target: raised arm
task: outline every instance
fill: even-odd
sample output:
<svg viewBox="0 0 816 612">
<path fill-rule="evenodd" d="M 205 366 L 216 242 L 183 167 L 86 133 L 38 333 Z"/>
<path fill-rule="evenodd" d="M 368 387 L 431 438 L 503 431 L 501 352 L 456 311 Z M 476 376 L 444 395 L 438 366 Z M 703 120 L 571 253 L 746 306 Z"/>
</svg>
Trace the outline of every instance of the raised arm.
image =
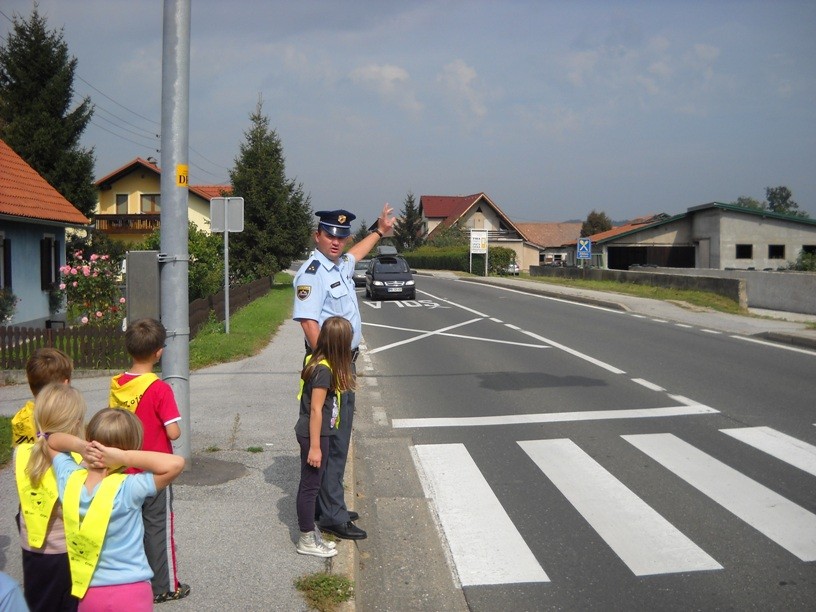
<svg viewBox="0 0 816 612">
<path fill-rule="evenodd" d="M 380 238 L 380 234 L 373 232 L 364 238 L 351 247 L 348 252 L 358 261 L 366 256 L 374 247 Z M 381 213 L 377 220 L 377 229 L 383 236 L 387 236 L 392 232 L 395 219 L 392 214 L 393 210 L 387 202 L 383 208 Z"/>
<path fill-rule="evenodd" d="M 180 456 L 161 452 L 133 450 L 123 450 L 112 447 L 107 447 L 97 442 L 91 442 L 92 446 L 101 453 L 101 461 L 106 467 L 113 468 L 124 466 L 140 469 L 152 473 L 157 490 L 165 489 L 182 471 L 185 464 L 184 458 Z"/>
</svg>

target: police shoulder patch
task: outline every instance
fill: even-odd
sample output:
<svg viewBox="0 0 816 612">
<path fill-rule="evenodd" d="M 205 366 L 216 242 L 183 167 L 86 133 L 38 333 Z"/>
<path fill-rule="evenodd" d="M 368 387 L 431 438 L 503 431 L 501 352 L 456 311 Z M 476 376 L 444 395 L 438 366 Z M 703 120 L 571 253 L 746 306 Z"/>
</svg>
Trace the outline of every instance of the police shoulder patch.
<svg viewBox="0 0 816 612">
<path fill-rule="evenodd" d="M 319 268 L 320 262 L 316 259 L 311 262 L 307 268 L 306 267 L 305 273 L 310 274 L 315 274 Z"/>
<path fill-rule="evenodd" d="M 296 289 L 296 293 L 297 299 L 302 301 L 307 299 L 311 293 L 312 286 L 307 285 L 298 285 Z"/>
</svg>

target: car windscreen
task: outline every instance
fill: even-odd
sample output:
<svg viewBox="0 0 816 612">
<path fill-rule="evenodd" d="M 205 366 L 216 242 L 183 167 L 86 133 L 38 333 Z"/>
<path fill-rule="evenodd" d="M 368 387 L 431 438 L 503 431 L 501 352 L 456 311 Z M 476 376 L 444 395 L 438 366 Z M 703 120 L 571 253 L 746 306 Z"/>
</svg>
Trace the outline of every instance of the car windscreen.
<svg viewBox="0 0 816 612">
<path fill-rule="evenodd" d="M 391 258 L 386 259 L 381 259 L 375 262 L 373 270 L 376 273 L 405 273 L 409 272 L 409 269 L 406 260 Z"/>
</svg>

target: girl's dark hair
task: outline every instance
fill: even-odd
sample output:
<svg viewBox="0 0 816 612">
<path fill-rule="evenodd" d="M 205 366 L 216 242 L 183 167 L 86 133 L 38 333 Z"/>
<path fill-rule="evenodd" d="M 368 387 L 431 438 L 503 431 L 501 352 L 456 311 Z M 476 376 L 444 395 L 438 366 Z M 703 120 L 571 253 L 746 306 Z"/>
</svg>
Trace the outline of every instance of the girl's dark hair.
<svg viewBox="0 0 816 612">
<path fill-rule="evenodd" d="M 321 360 L 326 360 L 330 365 L 332 372 L 332 390 L 341 392 L 355 390 L 355 379 L 352 367 L 352 359 L 351 342 L 353 334 L 350 322 L 342 317 L 334 316 L 326 319 L 321 327 L 316 346 L 309 361 L 303 369 L 300 377 L 305 381 L 309 380 L 315 368 Z"/>
</svg>

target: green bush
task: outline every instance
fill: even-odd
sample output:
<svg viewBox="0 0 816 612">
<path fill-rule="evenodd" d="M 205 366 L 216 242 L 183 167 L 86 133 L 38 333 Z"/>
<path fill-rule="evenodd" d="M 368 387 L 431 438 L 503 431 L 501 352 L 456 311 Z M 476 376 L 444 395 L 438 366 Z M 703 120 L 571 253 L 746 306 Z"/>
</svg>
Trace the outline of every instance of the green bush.
<svg viewBox="0 0 816 612">
<path fill-rule="evenodd" d="M 488 247 L 488 272 L 491 274 L 505 274 L 505 271 L 508 266 L 515 261 L 516 257 L 515 253 L 512 249 L 504 247 Z"/>
<path fill-rule="evenodd" d="M 0 324 L 4 324 L 12 318 L 15 312 L 16 306 L 18 299 L 10 289 L 6 288 L 0 288 Z"/>
<path fill-rule="evenodd" d="M 409 263 L 412 268 L 422 268 L 427 269 L 461 271 L 467 272 L 469 269 L 469 252 L 467 246 L 441 247 L 443 248 L 426 245 L 412 252 L 407 252 L 402 254 Z"/>
</svg>

